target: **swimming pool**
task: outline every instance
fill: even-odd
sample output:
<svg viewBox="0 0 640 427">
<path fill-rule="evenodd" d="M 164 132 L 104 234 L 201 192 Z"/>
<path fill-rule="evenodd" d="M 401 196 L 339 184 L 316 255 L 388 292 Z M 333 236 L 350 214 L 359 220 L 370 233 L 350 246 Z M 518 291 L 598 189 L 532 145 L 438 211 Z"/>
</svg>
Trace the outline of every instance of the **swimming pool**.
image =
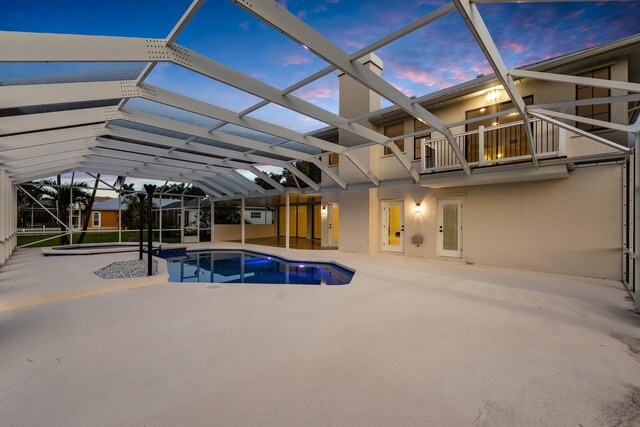
<svg viewBox="0 0 640 427">
<path fill-rule="evenodd" d="M 185 256 L 166 258 L 170 282 L 238 283 L 259 284 L 288 284 L 311 285 L 344 285 L 350 283 L 355 272 L 351 270 L 333 263 L 326 263 L 299 261 L 292 261 L 271 255 L 251 251 L 237 250 L 211 250 L 187 252 Z"/>
</svg>

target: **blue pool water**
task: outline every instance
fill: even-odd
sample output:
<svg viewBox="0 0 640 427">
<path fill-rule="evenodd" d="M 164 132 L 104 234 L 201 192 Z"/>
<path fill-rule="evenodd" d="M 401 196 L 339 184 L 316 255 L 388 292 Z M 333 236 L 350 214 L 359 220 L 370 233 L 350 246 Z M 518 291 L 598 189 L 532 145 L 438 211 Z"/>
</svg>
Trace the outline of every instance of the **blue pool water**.
<svg viewBox="0 0 640 427">
<path fill-rule="evenodd" d="M 335 285 L 349 284 L 355 272 L 332 263 L 313 263 L 297 261 L 291 261 L 270 255 L 247 251 L 212 250 L 206 251 L 187 252 L 185 256 L 167 258 L 167 264 L 170 282 L 240 283 L 267 284 Z"/>
</svg>

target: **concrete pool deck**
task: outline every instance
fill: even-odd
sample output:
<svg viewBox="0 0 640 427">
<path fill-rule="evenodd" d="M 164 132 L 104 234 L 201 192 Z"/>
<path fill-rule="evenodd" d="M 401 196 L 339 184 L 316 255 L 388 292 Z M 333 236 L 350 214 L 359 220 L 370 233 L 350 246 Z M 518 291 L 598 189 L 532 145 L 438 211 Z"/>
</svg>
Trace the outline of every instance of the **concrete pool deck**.
<svg viewBox="0 0 640 427">
<path fill-rule="evenodd" d="M 302 251 L 246 245 L 248 249 L 307 260 L 334 260 L 357 270 L 351 285 L 338 287 L 269 285 L 173 284 L 158 279 L 154 285 L 121 289 L 0 311 L 0 425 L 71 425 L 436 425 L 441 426 L 584 425 L 638 425 L 640 421 L 640 363 L 634 339 L 640 336 L 640 321 L 620 282 L 385 255 L 358 255 L 332 251 Z M 132 259 L 132 254 L 44 258 L 40 252 L 20 250 L 0 270 L 0 302 L 117 285 L 120 281 L 99 279 L 92 272 L 114 261 Z M 214 244 L 214 248 L 240 247 L 236 244 Z"/>
</svg>

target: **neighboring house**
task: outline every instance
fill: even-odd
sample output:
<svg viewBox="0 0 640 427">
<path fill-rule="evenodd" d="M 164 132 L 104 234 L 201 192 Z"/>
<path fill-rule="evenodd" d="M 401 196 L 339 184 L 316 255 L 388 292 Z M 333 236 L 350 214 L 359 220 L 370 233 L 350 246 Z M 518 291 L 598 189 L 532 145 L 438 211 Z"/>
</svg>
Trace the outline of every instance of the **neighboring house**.
<svg viewBox="0 0 640 427">
<path fill-rule="evenodd" d="M 89 229 L 111 230 L 118 229 L 119 210 L 123 211 L 127 209 L 127 200 L 123 197 L 118 202 L 118 198 L 106 198 L 102 201 L 94 204 L 90 214 Z M 162 206 L 164 207 L 177 201 L 174 199 L 168 199 L 162 198 Z M 160 206 L 160 198 L 154 198 L 153 200 L 154 206 Z"/>
<path fill-rule="evenodd" d="M 384 184 L 376 188 L 366 183 L 366 177 L 350 162 L 336 156 L 324 156 L 323 161 L 348 182 L 353 190 L 332 192 L 330 180 L 322 181 L 322 242 L 324 246 L 337 245 L 342 251 L 362 253 L 389 252 L 424 258 L 456 259 L 466 262 L 621 280 L 623 226 L 623 178 L 626 153 L 617 149 L 630 147 L 629 134 L 623 131 L 601 128 L 595 120 L 611 121 L 623 125 L 636 123 L 638 116 L 637 102 L 618 102 L 610 104 L 589 104 L 591 98 L 627 95 L 627 91 L 524 78 L 514 84 L 529 108 L 593 135 L 606 140 L 607 145 L 556 125 L 536 120 L 531 121 L 532 145 L 528 142 L 524 125 L 505 91 L 493 76 L 486 76 L 418 98 L 421 105 L 451 127 L 460 151 L 473 170 L 472 175 L 466 175 L 455 153 L 441 134 L 396 107 L 380 109 L 380 97 L 344 74 L 340 79 L 340 116 L 359 118 L 358 122 L 388 136 L 420 174 L 419 183 L 413 183 L 405 169 L 387 146 L 375 145 L 342 130 L 326 129 L 314 135 L 350 147 L 362 144 L 354 153 Z M 632 82 L 640 82 L 640 35 L 524 67 L 528 70 Z M 372 54 L 361 61 L 377 74 L 384 68 L 381 59 Z M 562 114 L 573 114 L 588 119 L 585 123 L 566 119 Z M 583 106 L 563 105 L 558 103 L 583 99 Z M 540 165 L 535 169 L 531 161 L 532 146 Z"/>
<path fill-rule="evenodd" d="M 272 208 L 256 206 L 246 206 L 245 209 L 245 222 L 248 224 L 273 224 L 274 219 L 273 210 Z"/>
</svg>

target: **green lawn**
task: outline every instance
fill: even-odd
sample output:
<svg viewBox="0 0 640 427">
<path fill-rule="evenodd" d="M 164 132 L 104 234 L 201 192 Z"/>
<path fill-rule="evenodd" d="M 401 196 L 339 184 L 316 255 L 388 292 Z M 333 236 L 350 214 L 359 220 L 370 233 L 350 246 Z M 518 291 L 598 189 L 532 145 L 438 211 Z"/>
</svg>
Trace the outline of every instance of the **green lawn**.
<svg viewBox="0 0 640 427">
<path fill-rule="evenodd" d="M 97 243 L 118 242 L 118 231 L 112 232 L 87 233 L 83 242 L 84 243 Z M 39 235 L 35 236 L 18 236 L 17 245 L 22 246 L 31 242 L 35 242 L 56 235 Z M 122 231 L 122 242 L 128 242 L 131 237 L 137 242 L 139 237 L 139 231 Z M 59 245 L 61 240 L 57 238 L 31 245 L 28 247 L 43 247 Z M 180 243 L 180 236 L 167 236 L 163 234 L 163 243 Z M 77 243 L 81 233 L 73 233 L 73 240 L 74 244 Z M 144 233 L 143 241 L 147 242 L 147 232 Z"/>
</svg>

